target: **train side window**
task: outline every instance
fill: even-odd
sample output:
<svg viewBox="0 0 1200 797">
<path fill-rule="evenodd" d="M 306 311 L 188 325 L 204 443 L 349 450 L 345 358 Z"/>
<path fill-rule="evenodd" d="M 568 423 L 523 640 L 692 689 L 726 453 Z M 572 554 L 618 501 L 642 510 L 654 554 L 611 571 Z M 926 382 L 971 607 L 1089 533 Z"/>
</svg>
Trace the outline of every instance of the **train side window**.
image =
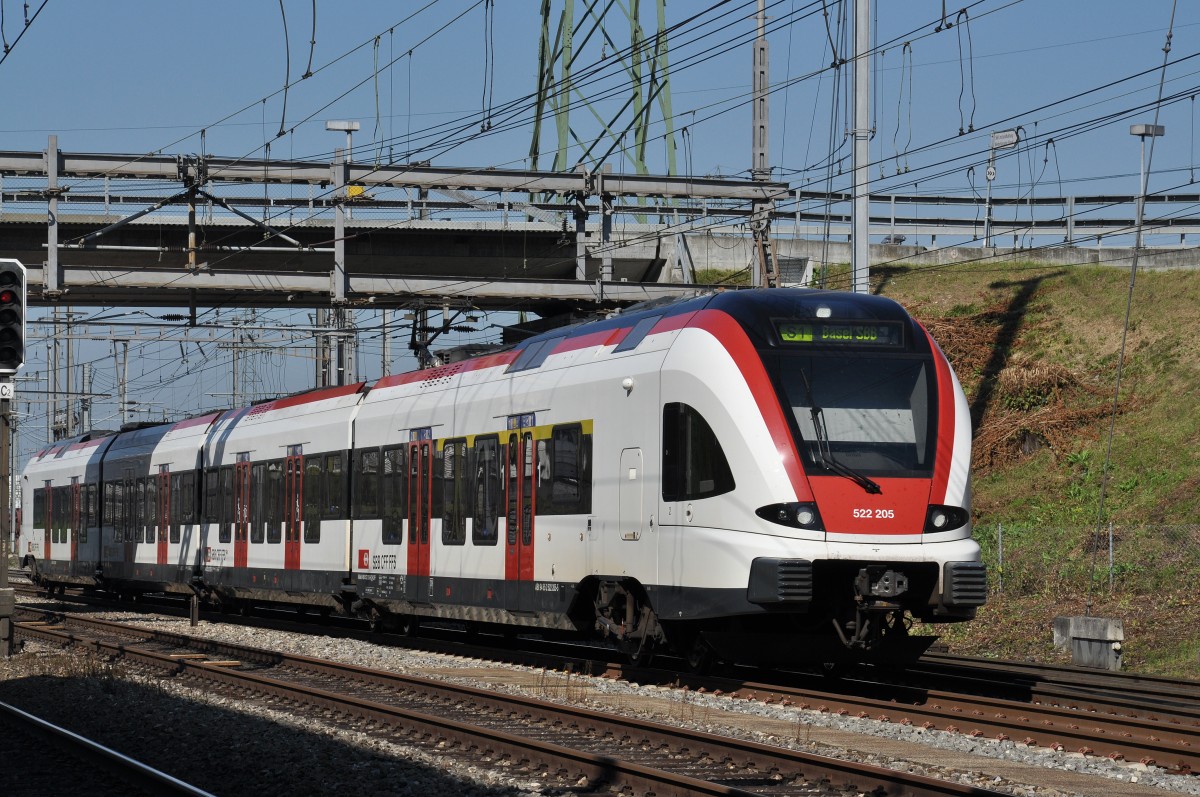
<svg viewBox="0 0 1200 797">
<path fill-rule="evenodd" d="M 695 409 L 683 403 L 669 403 L 664 406 L 663 419 L 663 457 L 662 496 L 664 501 L 695 500 L 719 495 L 734 490 L 735 483 L 726 457 L 711 427 Z"/>
<path fill-rule="evenodd" d="M 62 511 L 61 504 L 62 490 L 58 487 L 53 487 L 51 495 L 51 539 L 52 543 L 56 544 L 60 542 L 60 531 Z"/>
<path fill-rule="evenodd" d="M 222 466 L 220 470 L 221 515 L 218 539 L 220 543 L 230 543 L 232 539 L 232 526 L 234 515 L 234 468 L 230 466 Z"/>
<path fill-rule="evenodd" d="M 371 519 L 379 516 L 380 467 L 379 469 L 380 452 L 378 448 L 356 450 L 352 478 L 354 494 L 352 504 L 352 517 L 358 519 Z"/>
<path fill-rule="evenodd" d="M 343 467 L 343 456 L 341 452 L 325 454 L 325 511 L 323 515 L 324 519 L 341 519 L 346 516 L 345 511 L 345 475 Z"/>
<path fill-rule="evenodd" d="M 251 465 L 251 515 L 250 544 L 262 544 L 265 540 L 265 526 L 267 522 L 268 514 L 266 463 L 259 463 Z"/>
<path fill-rule="evenodd" d="M 221 505 L 220 480 L 220 474 L 217 469 L 213 468 L 204 471 L 204 500 L 203 519 L 205 523 L 219 523 Z"/>
<path fill-rule="evenodd" d="M 45 488 L 34 488 L 33 499 L 33 514 L 31 520 L 31 527 L 35 530 L 44 530 L 45 526 L 45 509 L 46 505 L 45 492 Z"/>
<path fill-rule="evenodd" d="M 88 539 L 88 529 L 92 526 L 98 524 L 97 487 L 96 483 L 89 483 L 84 486 L 84 499 L 86 510 L 86 514 L 81 526 L 79 539 L 81 543 L 86 543 Z"/>
<path fill-rule="evenodd" d="M 190 525 L 195 523 L 199 497 L 197 489 L 196 471 L 192 470 L 181 473 L 180 504 L 180 513 L 178 522 L 172 525 L 171 543 L 181 543 L 181 534 L 183 525 Z"/>
<path fill-rule="evenodd" d="M 313 455 L 304 457 L 304 473 L 303 488 L 305 541 L 309 541 L 309 537 L 315 532 L 319 536 L 319 526 L 322 515 L 322 459 L 320 455 Z"/>
<path fill-rule="evenodd" d="M 405 451 L 403 446 L 394 446 L 383 449 L 381 468 L 381 499 L 382 543 L 395 545 L 403 543 L 403 521 L 406 514 L 405 494 L 406 476 L 404 459 Z"/>
<path fill-rule="evenodd" d="M 115 527 L 115 482 L 110 482 L 103 483 L 103 524 Z"/>
<path fill-rule="evenodd" d="M 147 479 L 144 499 L 146 524 L 145 529 L 145 542 L 150 543 L 156 542 L 156 528 L 160 522 L 157 489 L 157 474 Z"/>
<path fill-rule="evenodd" d="M 146 497 L 146 481 L 145 477 L 139 477 L 135 483 L 134 510 L 134 525 L 136 540 L 149 542 L 147 524 Z"/>
<path fill-rule="evenodd" d="M 442 543 L 446 545 L 464 545 L 466 538 L 466 518 L 470 508 L 467 496 L 467 484 L 466 479 L 469 468 L 467 461 L 467 448 L 465 438 L 445 441 L 442 453 L 442 464 L 444 499 L 442 534 Z"/>
<path fill-rule="evenodd" d="M 58 532 L 58 542 L 65 543 L 69 541 L 67 536 L 69 515 L 69 488 L 64 486 L 55 488 L 58 500 L 58 505 L 56 508 L 56 525 Z"/>
<path fill-rule="evenodd" d="M 552 431 L 550 501 L 548 502 L 556 514 L 573 514 L 581 511 L 583 490 L 582 476 L 583 466 L 582 426 L 578 424 L 555 426 Z"/>
<path fill-rule="evenodd" d="M 121 541 L 127 541 L 126 515 L 125 486 L 123 481 L 113 481 L 114 526 L 114 538 Z"/>
<path fill-rule="evenodd" d="M 473 490 L 474 497 L 472 539 L 474 545 L 496 545 L 498 541 L 498 520 L 502 498 L 501 489 L 501 467 L 498 436 L 493 435 L 475 439 L 473 467 L 474 471 Z"/>
<path fill-rule="evenodd" d="M 284 497 L 283 492 L 283 472 L 284 464 L 282 460 L 274 460 L 266 464 L 267 492 L 266 500 L 267 502 L 265 522 L 267 543 L 276 544 L 280 543 L 282 539 L 282 521 Z"/>
</svg>

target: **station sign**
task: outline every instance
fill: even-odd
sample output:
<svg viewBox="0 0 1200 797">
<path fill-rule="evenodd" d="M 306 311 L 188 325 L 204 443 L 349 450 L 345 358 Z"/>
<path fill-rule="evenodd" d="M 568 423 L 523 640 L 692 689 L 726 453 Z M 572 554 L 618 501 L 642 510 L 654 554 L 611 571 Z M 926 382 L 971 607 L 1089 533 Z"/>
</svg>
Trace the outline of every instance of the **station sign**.
<svg viewBox="0 0 1200 797">
<path fill-rule="evenodd" d="M 1015 128 L 1010 130 L 994 131 L 991 134 L 991 149 L 1007 149 L 1015 147 L 1019 142 L 1019 133 Z"/>
</svg>

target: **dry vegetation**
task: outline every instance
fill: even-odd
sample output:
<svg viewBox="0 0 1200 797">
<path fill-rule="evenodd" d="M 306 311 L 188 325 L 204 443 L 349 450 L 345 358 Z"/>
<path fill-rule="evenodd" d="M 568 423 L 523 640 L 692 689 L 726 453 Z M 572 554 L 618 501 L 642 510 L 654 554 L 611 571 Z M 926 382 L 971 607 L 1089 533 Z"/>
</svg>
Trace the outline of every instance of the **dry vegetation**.
<svg viewBox="0 0 1200 797">
<path fill-rule="evenodd" d="M 895 269 L 880 280 L 879 292 L 901 302 L 930 330 L 953 364 L 971 403 L 974 424 L 975 524 L 987 562 L 996 565 L 995 524 L 1005 525 L 1006 590 L 995 594 L 975 622 L 948 630 L 947 639 L 957 651 L 1016 658 L 1062 659 L 1049 643 L 1053 616 L 1084 613 L 1125 619 L 1127 669 L 1200 677 L 1199 604 L 1185 586 L 1200 575 L 1200 410 L 1200 362 L 1194 341 L 1200 338 L 1200 270 L 1138 274 L 1128 330 L 1124 327 L 1129 271 L 1019 263 L 918 270 Z M 1097 531 L 1112 523 L 1117 530 L 1114 588 L 1109 592 L 1107 550 L 1096 568 Z M 1120 395 L 1113 418 L 1117 363 L 1123 334 L 1127 337 Z M 1107 455 L 1110 424 L 1114 432 L 1111 458 Z"/>
</svg>

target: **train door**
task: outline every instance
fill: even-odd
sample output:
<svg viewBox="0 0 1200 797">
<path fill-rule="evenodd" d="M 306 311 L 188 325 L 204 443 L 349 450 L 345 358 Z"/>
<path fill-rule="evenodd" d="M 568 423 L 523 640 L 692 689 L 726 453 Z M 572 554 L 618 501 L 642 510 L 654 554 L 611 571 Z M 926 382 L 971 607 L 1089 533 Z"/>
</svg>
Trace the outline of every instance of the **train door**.
<svg viewBox="0 0 1200 797">
<path fill-rule="evenodd" d="M 157 477 L 157 485 L 155 493 L 157 505 L 156 520 L 157 529 L 156 546 L 156 563 L 164 566 L 168 560 L 168 538 L 171 519 L 170 514 L 170 500 L 171 490 L 169 465 L 160 465 Z"/>
<path fill-rule="evenodd" d="M 522 582 L 532 582 L 534 570 L 534 527 L 536 514 L 537 464 L 532 429 L 518 428 L 509 432 L 506 452 L 507 462 L 505 485 L 507 511 L 505 565 L 505 577 L 510 586 L 509 591 L 508 608 L 516 610 L 527 609 L 533 595 L 526 595 Z"/>
<path fill-rule="evenodd" d="M 243 568 L 248 565 L 248 546 L 250 522 L 250 514 L 251 464 L 249 460 L 249 453 L 239 453 L 235 464 L 234 485 L 235 506 L 234 539 L 234 567 Z"/>
<path fill-rule="evenodd" d="M 430 576 L 430 529 L 432 486 L 432 440 L 422 440 L 409 444 L 408 453 L 409 462 L 408 497 L 409 542 L 407 560 L 406 595 L 408 600 L 416 602 L 429 601 L 432 588 Z"/>
<path fill-rule="evenodd" d="M 301 445 L 288 446 L 288 455 L 285 462 L 285 470 L 284 547 L 284 570 L 298 570 L 300 566 L 301 544 L 303 513 L 303 490 L 304 462 Z"/>
<path fill-rule="evenodd" d="M 73 564 L 79 560 L 79 537 L 80 529 L 81 487 L 78 476 L 72 478 L 70 490 L 69 534 L 70 550 L 70 560 Z"/>
</svg>

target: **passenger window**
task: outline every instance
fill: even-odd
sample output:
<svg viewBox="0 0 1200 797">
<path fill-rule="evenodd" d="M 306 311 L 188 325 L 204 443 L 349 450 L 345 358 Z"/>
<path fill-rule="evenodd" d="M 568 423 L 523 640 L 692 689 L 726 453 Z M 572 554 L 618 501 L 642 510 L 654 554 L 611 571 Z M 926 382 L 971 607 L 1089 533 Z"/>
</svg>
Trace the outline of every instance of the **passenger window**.
<svg viewBox="0 0 1200 797">
<path fill-rule="evenodd" d="M 464 545 L 466 537 L 466 517 L 470 508 L 467 498 L 466 478 L 468 469 L 466 440 L 462 439 L 445 441 L 442 454 L 444 502 L 443 507 L 442 542 L 446 545 Z"/>
<path fill-rule="evenodd" d="M 322 516 L 322 474 L 321 457 L 317 455 L 305 456 L 304 463 L 303 497 L 304 503 L 305 535 L 306 541 L 313 527 L 318 527 Z"/>
<path fill-rule="evenodd" d="M 224 466 L 220 468 L 221 498 L 221 512 L 219 534 L 218 538 L 220 543 L 230 543 L 232 539 L 232 527 L 234 516 L 234 470 L 232 466 Z"/>
<path fill-rule="evenodd" d="M 498 439 L 495 435 L 483 438 L 476 438 L 474 449 L 473 514 L 472 543 L 478 545 L 496 545 L 498 541 L 498 518 L 501 501 L 501 474 Z"/>
<path fill-rule="evenodd" d="M 551 503 L 557 513 L 570 514 L 582 512 L 584 489 L 590 489 L 590 485 L 585 485 L 582 479 L 586 464 L 586 460 L 582 443 L 582 428 L 578 423 L 566 426 L 555 426 L 552 432 Z"/>
<path fill-rule="evenodd" d="M 325 487 L 326 509 L 322 517 L 329 519 L 340 519 L 345 517 L 345 484 L 343 466 L 343 458 L 341 453 L 332 453 L 325 455 Z"/>
<path fill-rule="evenodd" d="M 379 466 L 380 452 L 378 448 L 356 451 L 355 466 L 353 477 L 355 495 L 353 503 L 352 514 L 353 518 L 375 518 L 379 516 L 379 481 L 380 473 Z"/>
<path fill-rule="evenodd" d="M 719 495 L 734 490 L 735 483 L 725 455 L 711 427 L 695 409 L 683 403 L 671 403 L 664 406 L 663 423 L 663 467 L 662 496 L 664 501 L 695 500 Z"/>
<path fill-rule="evenodd" d="M 403 543 L 403 520 L 406 514 L 405 495 L 406 478 L 404 459 L 404 447 L 396 446 L 384 449 L 382 453 L 381 484 L 382 543 L 395 545 Z"/>
<path fill-rule="evenodd" d="M 251 511 L 252 517 L 249 542 L 253 544 L 263 544 L 265 539 L 265 528 L 268 518 L 268 492 L 266 463 L 258 463 L 251 466 Z M 172 500 L 174 505 L 175 496 Z"/>
<path fill-rule="evenodd" d="M 266 542 L 272 544 L 279 544 L 282 540 L 282 523 L 284 499 L 283 486 L 283 480 L 284 464 L 282 460 L 276 460 L 267 464 L 267 476 L 268 480 L 267 495 Z"/>
<path fill-rule="evenodd" d="M 146 484 L 145 501 L 146 531 L 146 543 L 152 543 L 156 542 L 156 527 L 160 521 L 157 499 L 157 475 L 147 478 Z"/>
</svg>

